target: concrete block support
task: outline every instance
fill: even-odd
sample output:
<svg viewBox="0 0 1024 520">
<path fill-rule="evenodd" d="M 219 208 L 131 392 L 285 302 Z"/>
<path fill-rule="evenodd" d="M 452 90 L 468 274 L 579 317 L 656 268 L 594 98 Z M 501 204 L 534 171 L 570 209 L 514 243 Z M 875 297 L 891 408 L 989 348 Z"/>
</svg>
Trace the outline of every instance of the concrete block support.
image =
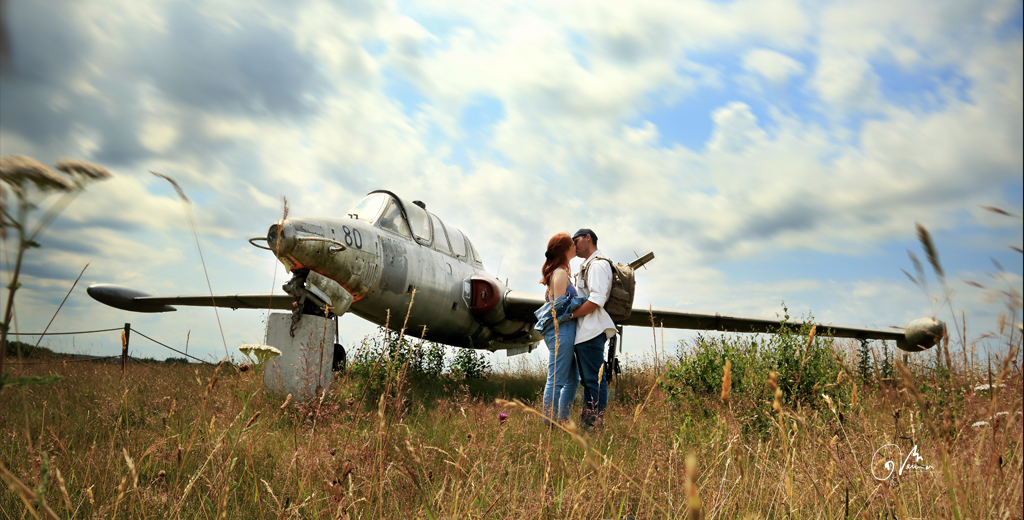
<svg viewBox="0 0 1024 520">
<path fill-rule="evenodd" d="M 279 356 L 268 360 L 263 373 L 264 384 L 270 389 L 285 394 L 291 393 L 294 399 L 302 401 L 318 397 L 317 387 L 326 389 L 330 387 L 332 372 L 333 346 L 335 342 L 335 326 L 326 319 L 318 316 L 304 315 L 295 327 L 294 337 L 290 334 L 292 315 L 288 313 L 272 313 L 268 320 L 265 344 L 276 347 L 283 353 Z"/>
</svg>

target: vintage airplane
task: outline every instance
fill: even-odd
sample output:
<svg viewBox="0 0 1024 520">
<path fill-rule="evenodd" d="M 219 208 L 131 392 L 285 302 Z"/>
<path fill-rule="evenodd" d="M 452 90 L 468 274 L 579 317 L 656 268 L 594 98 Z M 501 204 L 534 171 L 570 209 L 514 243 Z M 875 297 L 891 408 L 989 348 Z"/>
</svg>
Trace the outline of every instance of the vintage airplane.
<svg viewBox="0 0 1024 520">
<path fill-rule="evenodd" d="M 296 315 L 340 316 L 348 311 L 376 324 L 401 331 L 404 321 L 407 334 L 456 347 L 506 351 L 511 356 L 532 350 L 542 338 L 533 328 L 534 313 L 544 302 L 543 295 L 512 290 L 487 271 L 471 242 L 459 229 L 446 224 L 419 201 L 408 202 L 390 191 L 379 190 L 369 193 L 342 218 L 287 218 L 271 225 L 265 238 L 250 239 L 252 245 L 271 251 L 293 275 L 283 287 L 287 294 L 244 294 L 180 296 L 153 296 L 118 285 L 100 284 L 87 288 L 93 298 L 110 306 L 134 312 L 174 312 L 174 305 L 290 310 Z M 655 307 L 636 307 L 631 317 L 621 325 L 648 326 L 655 324 L 669 328 L 742 332 L 777 332 L 779 320 Z M 819 324 L 817 330 L 838 337 L 895 341 L 900 350 L 915 352 L 929 349 L 944 332 L 944 325 L 931 317 L 912 321 L 904 330 L 887 330 Z M 650 253 L 630 264 L 635 270 L 654 257 Z"/>
</svg>

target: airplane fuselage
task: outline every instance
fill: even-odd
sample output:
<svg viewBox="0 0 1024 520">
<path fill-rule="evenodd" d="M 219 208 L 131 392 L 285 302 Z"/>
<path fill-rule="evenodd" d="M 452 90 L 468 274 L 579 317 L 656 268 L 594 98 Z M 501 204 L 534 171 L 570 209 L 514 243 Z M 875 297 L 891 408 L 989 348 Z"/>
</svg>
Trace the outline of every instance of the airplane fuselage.
<svg viewBox="0 0 1024 520">
<path fill-rule="evenodd" d="M 384 229 L 376 223 L 351 217 L 339 219 L 287 219 L 274 224 L 268 232 L 268 245 L 292 273 L 305 269 L 311 270 L 306 282 L 329 298 L 328 306 L 335 315 L 350 312 L 376 324 L 398 330 L 404 325 L 408 335 L 455 346 L 494 349 L 525 346 L 540 340 L 528 322 L 506 319 L 495 304 L 508 288 L 484 269 L 471 244 L 455 228 L 447 228 L 435 216 L 432 223 L 433 235 L 429 242 Z"/>
</svg>

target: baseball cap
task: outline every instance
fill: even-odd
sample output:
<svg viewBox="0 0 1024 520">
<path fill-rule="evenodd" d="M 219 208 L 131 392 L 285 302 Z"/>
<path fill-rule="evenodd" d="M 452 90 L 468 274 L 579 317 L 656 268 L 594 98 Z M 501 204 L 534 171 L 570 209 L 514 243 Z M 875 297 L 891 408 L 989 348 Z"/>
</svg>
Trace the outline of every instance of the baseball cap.
<svg viewBox="0 0 1024 520">
<path fill-rule="evenodd" d="M 591 229 L 587 228 L 581 228 L 571 237 L 575 241 L 576 238 L 587 235 L 590 235 L 595 243 L 598 238 L 596 234 Z"/>
</svg>

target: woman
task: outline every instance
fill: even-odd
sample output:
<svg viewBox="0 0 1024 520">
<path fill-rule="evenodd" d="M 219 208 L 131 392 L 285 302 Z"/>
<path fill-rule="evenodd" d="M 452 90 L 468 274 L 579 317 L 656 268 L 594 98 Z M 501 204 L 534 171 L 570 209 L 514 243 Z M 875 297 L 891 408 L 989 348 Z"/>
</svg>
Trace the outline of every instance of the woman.
<svg viewBox="0 0 1024 520">
<path fill-rule="evenodd" d="M 546 287 L 546 303 L 535 314 L 538 319 L 535 329 L 542 332 L 549 351 L 547 379 L 543 397 L 543 412 L 545 416 L 559 420 L 567 420 L 579 383 L 577 367 L 574 357 L 576 322 L 571 319 L 571 313 L 586 300 L 578 297 L 569 277 L 569 262 L 575 255 L 575 246 L 568 233 L 558 233 L 549 240 L 545 256 L 540 283 Z"/>
</svg>

